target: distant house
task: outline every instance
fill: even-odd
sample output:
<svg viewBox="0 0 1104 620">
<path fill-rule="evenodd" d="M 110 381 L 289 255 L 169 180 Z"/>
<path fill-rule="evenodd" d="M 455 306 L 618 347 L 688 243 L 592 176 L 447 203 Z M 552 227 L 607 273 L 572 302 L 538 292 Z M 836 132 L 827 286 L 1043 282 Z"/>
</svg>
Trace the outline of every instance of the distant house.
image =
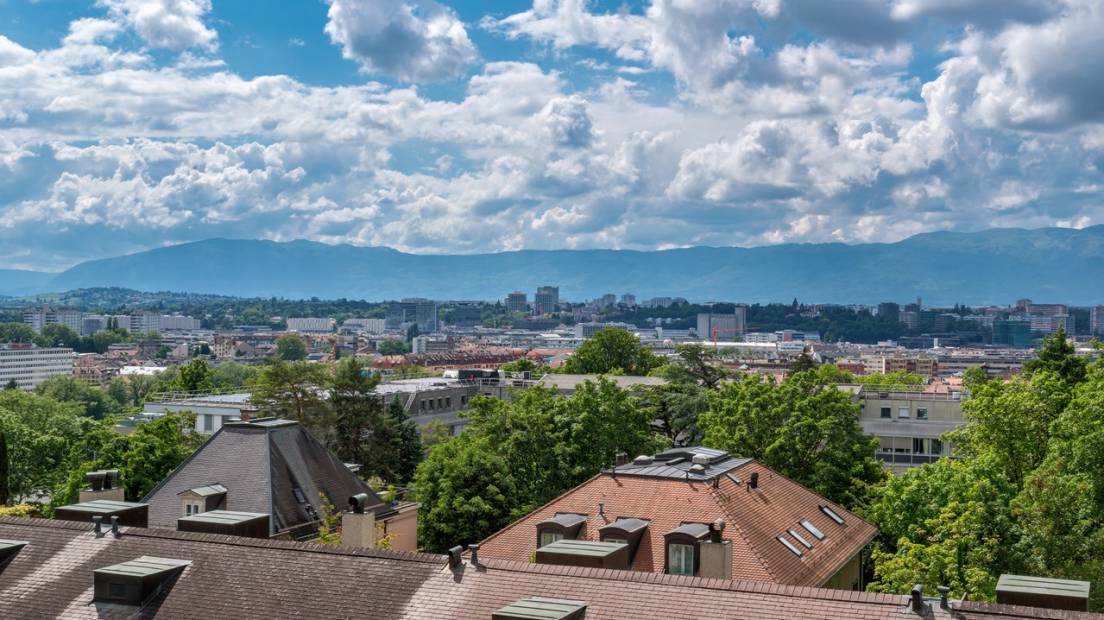
<svg viewBox="0 0 1104 620">
<path fill-rule="evenodd" d="M 653 456 L 643 456 L 602 472 L 481 542 L 479 555 L 508 560 L 623 569 L 646 572 L 770 582 L 778 584 L 852 590 L 862 589 L 860 554 L 877 534 L 877 528 L 837 505 L 749 458 L 738 458 L 718 450 L 696 447 L 672 449 Z"/>
<path fill-rule="evenodd" d="M 269 418 L 225 423 L 208 441 L 141 500 L 148 505 L 149 527 L 175 529 L 180 518 L 214 510 L 269 514 L 269 536 L 303 540 L 316 536 L 321 520 L 322 493 L 340 510 L 345 509 L 350 497 L 359 494 L 367 495 L 366 510 L 374 513 L 376 522 L 384 522 L 383 528 L 400 526 L 405 530 L 416 524 L 415 513 L 386 504 L 338 458 L 296 422 Z M 410 549 L 414 548 L 412 531 L 406 531 Z"/>
</svg>

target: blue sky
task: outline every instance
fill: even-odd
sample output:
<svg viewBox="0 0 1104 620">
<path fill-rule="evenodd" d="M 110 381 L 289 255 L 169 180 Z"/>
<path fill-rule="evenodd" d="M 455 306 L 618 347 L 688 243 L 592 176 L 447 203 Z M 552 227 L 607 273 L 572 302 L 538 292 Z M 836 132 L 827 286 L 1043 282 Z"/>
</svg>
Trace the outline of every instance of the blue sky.
<svg viewBox="0 0 1104 620">
<path fill-rule="evenodd" d="M 487 252 L 524 248 L 664 248 L 695 245 L 759 245 L 789 242 L 888 242 L 931 230 L 1104 225 L 1104 8 L 1098 0 L 709 0 L 588 1 L 306 0 L 275 3 L 211 0 L 0 0 L 0 267 L 56 270 L 84 260 L 210 237 L 288 239 L 389 246 L 416 253 Z"/>
</svg>

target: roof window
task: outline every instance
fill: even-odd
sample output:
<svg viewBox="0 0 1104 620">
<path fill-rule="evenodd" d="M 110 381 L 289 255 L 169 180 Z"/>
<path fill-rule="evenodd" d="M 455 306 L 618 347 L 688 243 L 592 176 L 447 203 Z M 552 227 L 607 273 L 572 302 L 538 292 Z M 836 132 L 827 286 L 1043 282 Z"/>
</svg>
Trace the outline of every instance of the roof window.
<svg viewBox="0 0 1104 620">
<path fill-rule="evenodd" d="M 823 532 L 808 520 L 803 519 L 800 523 L 802 526 L 818 540 L 822 540 L 826 537 Z"/>
<path fill-rule="evenodd" d="M 807 549 L 813 549 L 812 543 L 809 542 L 796 531 L 791 528 L 786 531 L 790 536 L 796 540 L 803 546 Z"/>
<path fill-rule="evenodd" d="M 780 535 L 775 538 L 786 547 L 790 551 L 797 556 L 801 557 L 804 553 L 796 546 L 783 536 Z"/>
<path fill-rule="evenodd" d="M 840 525 L 845 525 L 845 520 L 831 508 L 826 505 L 820 505 L 819 507 L 822 512 L 831 519 L 835 522 Z"/>
<path fill-rule="evenodd" d="M 8 540 L 0 539 L 0 573 L 11 562 L 28 543 L 24 541 Z"/>
</svg>

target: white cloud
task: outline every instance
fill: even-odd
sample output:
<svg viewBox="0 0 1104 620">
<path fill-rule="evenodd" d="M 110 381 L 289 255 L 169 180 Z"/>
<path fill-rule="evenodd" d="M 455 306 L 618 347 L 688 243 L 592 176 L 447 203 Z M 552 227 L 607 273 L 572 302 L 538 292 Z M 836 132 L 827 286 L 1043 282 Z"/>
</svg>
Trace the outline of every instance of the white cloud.
<svg viewBox="0 0 1104 620">
<path fill-rule="evenodd" d="M 463 24 L 452 10 L 431 0 L 414 3 L 398 0 L 327 0 L 330 4 L 325 31 L 333 42 L 341 46 L 344 57 L 359 63 L 363 72 L 394 77 L 404 81 L 443 80 L 458 77 L 476 60 L 478 54 Z"/>
<path fill-rule="evenodd" d="M 108 9 L 109 15 L 131 28 L 150 46 L 174 50 L 197 48 L 213 53 L 217 48 L 217 33 L 205 24 L 203 18 L 211 9 L 211 0 L 98 0 L 98 4 Z"/>
</svg>

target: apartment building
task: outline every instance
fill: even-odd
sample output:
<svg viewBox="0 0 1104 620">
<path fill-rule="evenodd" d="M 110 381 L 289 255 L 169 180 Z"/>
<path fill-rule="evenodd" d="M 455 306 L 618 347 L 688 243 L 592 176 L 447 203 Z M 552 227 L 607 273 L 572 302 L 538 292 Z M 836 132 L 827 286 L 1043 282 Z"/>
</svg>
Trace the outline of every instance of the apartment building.
<svg viewBox="0 0 1104 620">
<path fill-rule="evenodd" d="M 551 286 L 542 286 L 537 288 L 534 300 L 534 314 L 539 315 L 549 314 L 555 311 L 556 307 L 559 303 L 559 287 Z"/>
<path fill-rule="evenodd" d="M 861 406 L 860 424 L 865 434 L 879 438 L 879 445 L 876 456 L 885 466 L 898 473 L 912 467 L 932 462 L 951 454 L 952 447 L 940 438 L 944 433 L 964 425 L 965 421 L 962 411 L 962 392 L 944 392 L 893 390 L 873 391 L 857 386 L 850 386 Z"/>
<path fill-rule="evenodd" d="M 386 323 L 385 319 L 379 318 L 351 318 L 345 320 L 341 326 L 341 332 L 350 332 L 361 331 L 370 334 L 382 334 L 386 329 Z"/>
<path fill-rule="evenodd" d="M 28 344 L 12 343 L 10 344 L 0 344 L 0 389 L 13 381 L 20 389 L 31 390 L 51 377 L 60 375 L 72 376 L 76 353 L 71 348 L 41 348 Z"/>
<path fill-rule="evenodd" d="M 304 317 L 300 318 L 287 318 L 287 329 L 290 332 L 305 333 L 329 333 L 333 332 L 335 323 L 334 319 L 328 318 Z"/>
<path fill-rule="evenodd" d="M 1090 313 L 1090 333 L 1095 336 L 1104 336 L 1104 305 L 1096 305 L 1091 308 Z"/>
<path fill-rule="evenodd" d="M 523 314 L 528 312 L 528 307 L 527 294 L 520 291 L 516 291 L 509 293 L 505 299 L 505 306 L 507 311 L 511 313 L 518 313 Z"/>
</svg>

